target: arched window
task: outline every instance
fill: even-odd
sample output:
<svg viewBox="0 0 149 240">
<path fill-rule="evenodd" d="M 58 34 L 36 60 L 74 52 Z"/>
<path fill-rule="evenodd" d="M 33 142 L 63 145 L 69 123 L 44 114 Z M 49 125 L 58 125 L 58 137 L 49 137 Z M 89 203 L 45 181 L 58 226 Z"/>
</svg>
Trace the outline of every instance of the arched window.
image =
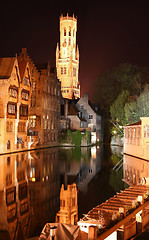
<svg viewBox="0 0 149 240">
<path fill-rule="evenodd" d="M 10 140 L 8 140 L 7 143 L 7 149 L 10 149 Z"/>
<path fill-rule="evenodd" d="M 64 36 L 66 36 L 66 28 L 64 28 Z"/>
<path fill-rule="evenodd" d="M 69 36 L 71 36 L 71 27 L 69 27 Z"/>
</svg>

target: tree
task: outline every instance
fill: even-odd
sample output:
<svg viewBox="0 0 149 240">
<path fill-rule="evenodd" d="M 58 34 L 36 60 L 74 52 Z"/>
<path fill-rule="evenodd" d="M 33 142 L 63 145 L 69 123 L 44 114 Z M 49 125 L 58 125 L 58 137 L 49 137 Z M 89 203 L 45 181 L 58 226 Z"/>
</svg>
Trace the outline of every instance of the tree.
<svg viewBox="0 0 149 240">
<path fill-rule="evenodd" d="M 109 116 L 109 110 L 111 105 L 115 100 L 117 97 L 119 90 L 119 86 L 117 83 L 115 78 L 114 77 L 112 72 L 105 72 L 105 73 L 99 76 L 96 80 L 93 86 L 93 102 L 100 108 L 101 112 L 104 116 Z"/>
<path fill-rule="evenodd" d="M 110 108 L 110 112 L 112 120 L 112 121 L 116 122 L 116 121 L 120 123 L 122 125 L 124 125 L 126 122 L 126 120 L 124 108 L 125 104 L 128 99 L 130 95 L 129 91 L 128 90 L 124 90 L 117 98 Z"/>
<path fill-rule="evenodd" d="M 143 85 L 145 75 L 143 69 L 141 69 L 138 67 L 137 66 L 126 63 L 127 64 L 122 64 L 117 68 L 114 71 L 114 75 L 117 80 L 117 82 L 120 86 L 121 91 L 126 90 L 128 90 L 129 91 L 131 95 L 139 95 L 143 89 L 144 83 Z"/>
<path fill-rule="evenodd" d="M 140 119 L 140 117 L 149 117 L 149 94 L 148 92 L 142 93 L 140 95 L 136 100 L 137 101 L 133 101 L 125 104 L 125 108 L 124 108 L 126 120 L 128 125 L 129 124 L 134 123 L 139 121 Z"/>
</svg>

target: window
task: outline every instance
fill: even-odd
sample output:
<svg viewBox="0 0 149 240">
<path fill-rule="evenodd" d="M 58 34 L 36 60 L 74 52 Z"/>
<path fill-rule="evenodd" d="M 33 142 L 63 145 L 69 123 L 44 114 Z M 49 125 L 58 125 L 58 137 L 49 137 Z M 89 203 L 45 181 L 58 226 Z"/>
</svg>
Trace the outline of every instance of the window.
<svg viewBox="0 0 149 240">
<path fill-rule="evenodd" d="M 7 121 L 6 130 L 8 132 L 13 132 L 13 122 L 11 122 Z"/>
<path fill-rule="evenodd" d="M 73 76 L 76 76 L 76 68 L 73 68 Z"/>
<path fill-rule="evenodd" d="M 26 117 L 28 114 L 28 106 L 20 106 L 20 116 L 22 116 Z"/>
<path fill-rule="evenodd" d="M 69 36 L 71 36 L 71 27 L 69 27 Z"/>
<path fill-rule="evenodd" d="M 93 115 L 89 115 L 89 119 L 93 119 Z"/>
<path fill-rule="evenodd" d="M 61 67 L 61 74 L 66 74 L 67 72 L 66 67 Z"/>
<path fill-rule="evenodd" d="M 44 94 L 43 101 L 43 108 L 46 108 L 46 96 Z"/>
<path fill-rule="evenodd" d="M 8 186 L 12 184 L 12 174 L 10 173 L 9 172 L 6 176 L 6 186 Z"/>
<path fill-rule="evenodd" d="M 36 89 L 36 82 L 33 82 L 32 84 L 32 88 L 33 90 Z"/>
<path fill-rule="evenodd" d="M 73 29 L 73 38 L 75 35 L 75 29 Z"/>
<path fill-rule="evenodd" d="M 64 36 L 66 36 L 66 28 L 64 28 Z"/>
<path fill-rule="evenodd" d="M 71 44 L 71 38 L 69 38 L 69 47 Z"/>
<path fill-rule="evenodd" d="M 47 119 L 43 118 L 43 129 L 47 129 Z"/>
<path fill-rule="evenodd" d="M 25 77 L 24 80 L 24 85 L 29 86 L 29 78 Z"/>
<path fill-rule="evenodd" d="M 18 125 L 18 132 L 26 132 L 26 124 L 22 122 L 19 122 Z"/>
<path fill-rule="evenodd" d="M 7 149 L 10 149 L 10 140 L 8 140 L 7 143 Z"/>
<path fill-rule="evenodd" d="M 28 101 L 29 97 L 29 93 L 27 92 L 22 91 L 22 100 Z"/>
<path fill-rule="evenodd" d="M 9 114 L 13 114 L 14 115 L 15 114 L 16 106 L 15 104 L 9 103 L 8 106 L 8 112 Z"/>
<path fill-rule="evenodd" d="M 10 88 L 10 97 L 17 98 L 17 90 L 12 88 Z"/>
<path fill-rule="evenodd" d="M 84 110 L 84 106 L 82 105 L 80 106 L 81 110 Z"/>
</svg>

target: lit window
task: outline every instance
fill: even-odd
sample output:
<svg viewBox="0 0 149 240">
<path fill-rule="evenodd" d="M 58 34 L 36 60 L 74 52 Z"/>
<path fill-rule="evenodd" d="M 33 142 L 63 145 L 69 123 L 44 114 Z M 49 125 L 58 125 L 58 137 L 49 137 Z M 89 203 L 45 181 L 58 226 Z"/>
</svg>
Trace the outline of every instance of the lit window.
<svg viewBox="0 0 149 240">
<path fill-rule="evenodd" d="M 30 116 L 29 122 L 30 128 L 35 128 L 36 126 L 36 116 L 32 116 L 31 118 Z"/>
<path fill-rule="evenodd" d="M 12 88 L 10 88 L 10 97 L 16 98 L 17 96 L 17 90 Z"/>
<path fill-rule="evenodd" d="M 27 92 L 22 91 L 22 100 L 28 101 L 29 97 L 29 93 Z"/>
<path fill-rule="evenodd" d="M 7 121 L 7 125 L 6 130 L 8 132 L 13 132 L 13 122 Z"/>
<path fill-rule="evenodd" d="M 8 112 L 9 114 L 13 114 L 14 115 L 15 114 L 16 106 L 15 104 L 10 104 L 9 102 L 8 107 Z"/>
<path fill-rule="evenodd" d="M 22 116 L 26 117 L 28 114 L 28 106 L 20 106 L 20 116 Z"/>
<path fill-rule="evenodd" d="M 26 124 L 22 122 L 19 122 L 18 125 L 18 132 L 26 132 Z"/>
</svg>

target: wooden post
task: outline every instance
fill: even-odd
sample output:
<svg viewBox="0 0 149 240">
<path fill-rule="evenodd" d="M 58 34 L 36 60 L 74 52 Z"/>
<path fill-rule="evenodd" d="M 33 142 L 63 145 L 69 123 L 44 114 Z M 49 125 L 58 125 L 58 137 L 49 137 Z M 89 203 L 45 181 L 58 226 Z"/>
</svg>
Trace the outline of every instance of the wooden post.
<svg viewBox="0 0 149 240">
<path fill-rule="evenodd" d="M 95 226 L 89 226 L 88 231 L 88 240 L 96 240 L 97 238 L 97 227 Z"/>
</svg>

